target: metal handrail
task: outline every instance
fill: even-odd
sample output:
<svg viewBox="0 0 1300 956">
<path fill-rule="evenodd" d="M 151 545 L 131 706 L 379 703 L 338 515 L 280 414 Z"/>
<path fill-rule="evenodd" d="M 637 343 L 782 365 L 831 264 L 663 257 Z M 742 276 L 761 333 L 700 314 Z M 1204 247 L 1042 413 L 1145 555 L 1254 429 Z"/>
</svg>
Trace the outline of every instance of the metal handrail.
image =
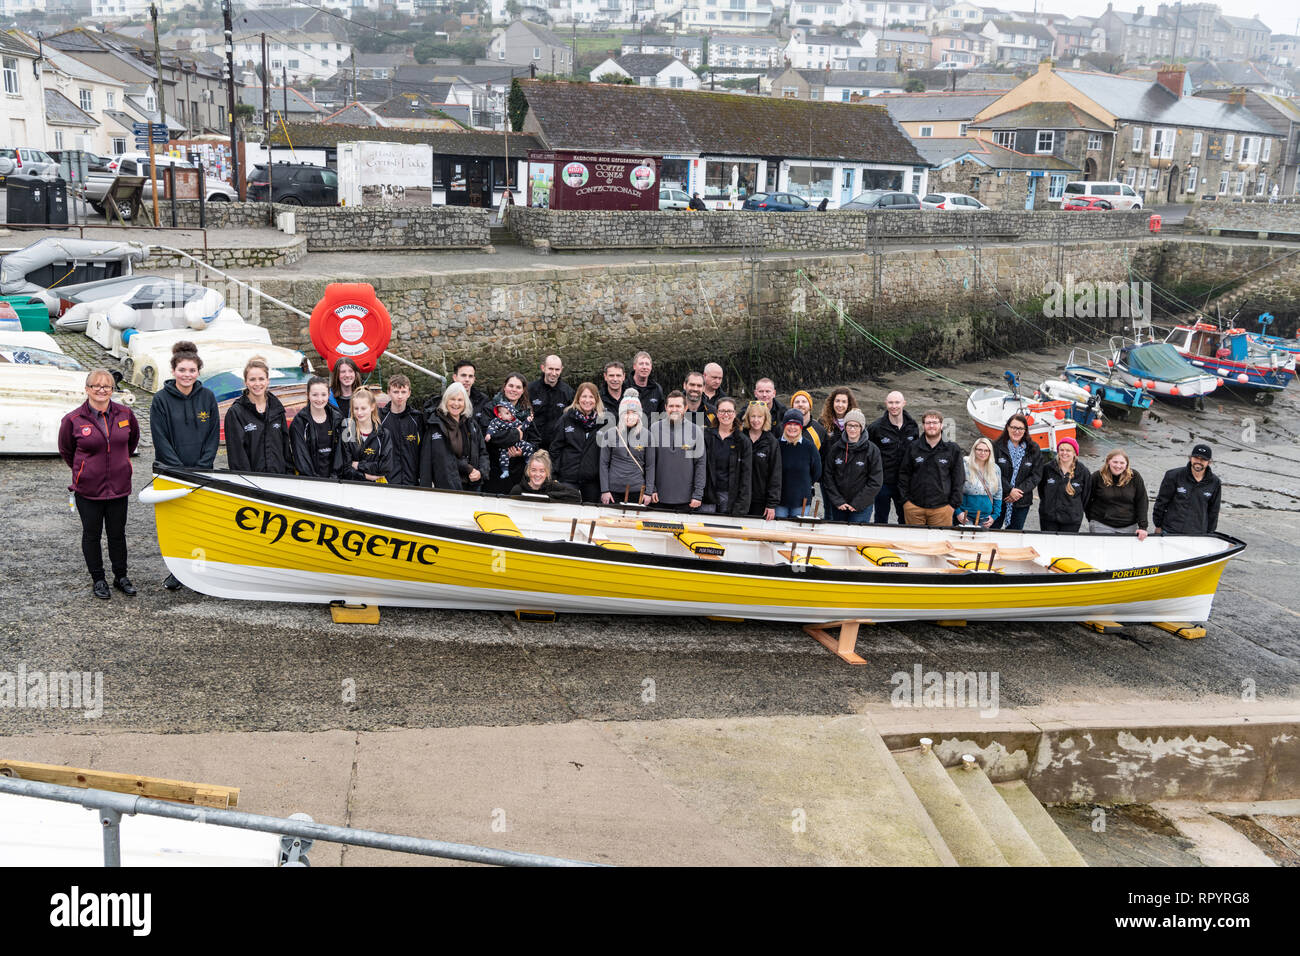
<svg viewBox="0 0 1300 956">
<path fill-rule="evenodd" d="M 154 245 L 153 248 L 160 249 L 185 257 L 201 267 L 249 291 L 296 315 L 310 320 L 310 314 L 276 298 L 265 292 L 228 274 L 184 251 L 173 247 Z M 406 366 L 421 372 L 445 384 L 445 376 L 428 369 L 398 355 L 390 350 L 385 350 L 384 355 Z"/>
<path fill-rule="evenodd" d="M 305 866 L 307 852 L 315 840 L 491 865 L 512 866 L 573 867 L 603 865 L 567 859 L 316 823 L 304 814 L 283 818 L 237 811 L 199 807 L 91 788 L 84 789 L 0 776 L 0 792 L 78 805 L 99 811 L 99 819 L 102 826 L 105 867 L 121 866 L 120 816 L 140 814 L 281 835 L 281 863 Z"/>
</svg>

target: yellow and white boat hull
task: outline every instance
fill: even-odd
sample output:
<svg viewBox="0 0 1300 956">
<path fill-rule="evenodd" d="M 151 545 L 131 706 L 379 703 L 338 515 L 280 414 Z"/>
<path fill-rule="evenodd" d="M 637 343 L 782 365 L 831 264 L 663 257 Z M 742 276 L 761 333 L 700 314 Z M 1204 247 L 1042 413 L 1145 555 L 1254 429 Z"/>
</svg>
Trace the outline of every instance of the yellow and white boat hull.
<svg viewBox="0 0 1300 956">
<path fill-rule="evenodd" d="M 1206 621 L 1225 562 L 1245 545 L 1225 535 L 1151 537 L 1147 538 L 922 528 L 743 521 L 726 517 L 653 515 L 654 519 L 706 522 L 726 547 L 723 557 L 697 556 L 671 533 L 600 525 L 621 513 L 616 509 L 319 479 L 162 469 L 140 500 L 154 504 L 160 549 L 170 571 L 189 588 L 212 596 L 236 599 L 510 611 L 519 609 L 598 614 L 709 615 L 806 623 L 841 619 L 914 620 Z M 874 566 L 850 543 L 865 536 L 886 536 L 909 562 L 905 570 Z M 770 536 L 844 537 L 845 545 L 738 540 L 748 529 Z M 482 531 L 475 515 L 505 514 L 520 536 Z M 974 572 L 955 566 L 960 549 L 985 549 L 983 569 Z M 1058 574 L 1046 566 L 1057 557 L 1075 558 L 1093 570 Z M 990 546 L 1014 558 L 987 570 Z M 945 542 L 955 551 L 930 554 Z"/>
</svg>

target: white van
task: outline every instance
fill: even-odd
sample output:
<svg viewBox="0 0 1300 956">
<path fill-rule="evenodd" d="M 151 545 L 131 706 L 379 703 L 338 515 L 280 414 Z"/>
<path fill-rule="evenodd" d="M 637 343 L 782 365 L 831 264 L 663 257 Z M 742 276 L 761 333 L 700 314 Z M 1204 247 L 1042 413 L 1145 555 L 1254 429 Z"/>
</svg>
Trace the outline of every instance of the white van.
<svg viewBox="0 0 1300 956">
<path fill-rule="evenodd" d="M 1142 209 L 1141 198 L 1131 186 L 1117 181 L 1102 182 L 1096 181 L 1075 181 L 1066 183 L 1062 197 L 1063 201 L 1078 197 L 1097 197 L 1107 199 L 1115 210 Z"/>
</svg>

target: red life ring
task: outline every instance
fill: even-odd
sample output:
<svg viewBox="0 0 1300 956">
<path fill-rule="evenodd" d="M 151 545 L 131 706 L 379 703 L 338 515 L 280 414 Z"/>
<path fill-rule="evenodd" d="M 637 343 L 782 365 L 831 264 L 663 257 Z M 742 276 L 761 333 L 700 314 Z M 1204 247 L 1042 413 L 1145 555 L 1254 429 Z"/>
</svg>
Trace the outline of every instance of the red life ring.
<svg viewBox="0 0 1300 956">
<path fill-rule="evenodd" d="M 391 339 L 392 325 L 388 311 L 378 299 L 372 286 L 366 283 L 333 283 L 327 286 L 323 297 L 312 311 L 309 326 L 309 333 L 313 344 L 331 369 L 340 356 L 352 359 L 364 374 L 373 371 Z"/>
</svg>

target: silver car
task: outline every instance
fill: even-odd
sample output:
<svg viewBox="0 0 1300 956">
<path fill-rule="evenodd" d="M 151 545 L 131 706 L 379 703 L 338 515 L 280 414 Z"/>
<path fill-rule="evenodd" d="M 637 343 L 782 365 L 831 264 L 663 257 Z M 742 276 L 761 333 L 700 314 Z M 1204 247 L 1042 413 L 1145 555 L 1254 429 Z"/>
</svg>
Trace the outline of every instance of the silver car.
<svg viewBox="0 0 1300 956">
<path fill-rule="evenodd" d="M 58 171 L 59 163 L 42 150 L 25 147 L 0 147 L 0 183 L 11 174 L 41 175 L 52 169 Z"/>
</svg>

